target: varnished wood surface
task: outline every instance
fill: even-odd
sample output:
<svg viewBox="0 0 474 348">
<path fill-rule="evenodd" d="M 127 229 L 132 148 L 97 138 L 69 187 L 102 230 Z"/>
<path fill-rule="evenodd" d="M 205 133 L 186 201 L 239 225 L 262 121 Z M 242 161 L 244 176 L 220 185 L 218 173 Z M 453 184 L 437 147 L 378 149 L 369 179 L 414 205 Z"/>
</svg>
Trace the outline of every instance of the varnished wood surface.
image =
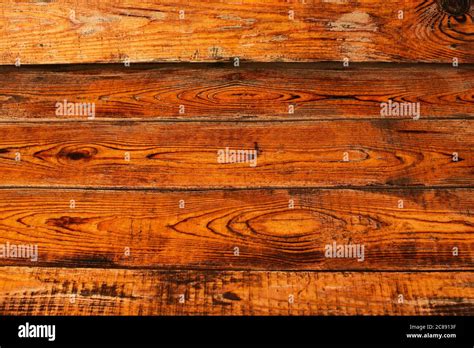
<svg viewBox="0 0 474 348">
<path fill-rule="evenodd" d="M 0 314 L 7 315 L 195 315 L 412 315 L 474 315 L 473 273 L 457 272 L 388 273 L 380 272 L 344 272 L 332 273 L 296 272 L 165 272 L 145 270 L 79 269 L 49 268 L 0 267 Z"/>
<path fill-rule="evenodd" d="M 472 65 L 462 65 L 456 68 L 448 65 L 414 65 L 362 64 L 345 68 L 336 63 L 302 64 L 295 63 L 275 64 L 255 64 L 247 63 L 237 68 L 229 64 L 218 66 L 207 64 L 132 65 L 128 67 L 121 65 L 92 65 L 49 67 L 0 67 L 0 121 L 42 121 L 87 120 L 87 114 L 56 115 L 56 103 L 70 102 L 75 103 L 95 103 L 95 120 L 296 120 L 381 119 L 381 104 L 390 101 L 404 103 L 420 103 L 420 119 L 463 118 L 474 118 L 474 70 Z M 411 119 L 410 114 L 398 118 Z M 290 107 L 294 107 L 294 112 L 290 114 Z"/>
<path fill-rule="evenodd" d="M 411 0 L 379 1 L 311 0 L 269 1 L 87 0 L 27 1 L 5 0 L 0 8 L 0 248 L 37 245 L 38 260 L 0 254 L 0 315 L 474 315 L 474 22 L 474 1 Z M 420 120 L 413 115 L 381 116 L 381 105 L 389 101 L 420 104 Z M 219 163 L 219 149 L 256 151 L 256 163 Z M 56 104 L 61 102 L 94 103 L 94 119 L 85 114 L 57 114 Z M 336 245 L 362 245 L 363 255 L 327 258 L 326 247 Z"/>
<path fill-rule="evenodd" d="M 473 170 L 474 130 L 472 120 L 413 121 L 378 120 L 372 121 L 253 123 L 102 123 L 4 124 L 0 125 L 0 186 L 84 187 L 187 188 L 299 187 L 374 186 L 441 186 L 446 187 L 469 186 L 473 184 Z M 251 163 L 218 163 L 218 150 L 253 150 L 258 152 L 256 167 L 252 167 Z M 453 161 L 453 153 L 458 153 L 458 161 Z M 131 159 L 126 161 L 126 152 Z"/>
<path fill-rule="evenodd" d="M 38 245 L 38 260 L 24 259 L 0 259 L 0 265 L 124 268 L 138 268 L 251 270 L 474 270 L 474 195 L 471 189 L 406 190 L 301 190 L 195 191 L 168 192 L 55 190 L 0 190 L 0 244 Z M 326 245 L 333 245 L 334 241 L 336 245 L 359 244 L 364 246 L 363 258 L 326 258 Z M 70 207 L 70 199 L 75 201 L 74 209 Z M 403 208 L 399 208 L 399 200 L 403 201 Z"/>
<path fill-rule="evenodd" d="M 264 2 L 252 0 L 237 1 L 175 1 L 93 0 L 26 1 L 8 0 L 3 2 L 0 12 L 0 64 L 13 65 L 18 57 L 23 64 L 122 62 L 127 58 L 134 62 L 180 61 L 213 61 L 230 60 L 237 56 L 244 61 L 341 61 L 346 58 L 351 61 L 440 62 L 451 63 L 455 57 L 461 63 L 474 63 L 473 9 L 468 0 L 459 1 L 454 5 L 443 8 L 438 0 L 355 1 L 293 0 L 285 2 L 273 0 Z M 184 18 L 180 19 L 180 11 L 184 11 Z"/>
</svg>

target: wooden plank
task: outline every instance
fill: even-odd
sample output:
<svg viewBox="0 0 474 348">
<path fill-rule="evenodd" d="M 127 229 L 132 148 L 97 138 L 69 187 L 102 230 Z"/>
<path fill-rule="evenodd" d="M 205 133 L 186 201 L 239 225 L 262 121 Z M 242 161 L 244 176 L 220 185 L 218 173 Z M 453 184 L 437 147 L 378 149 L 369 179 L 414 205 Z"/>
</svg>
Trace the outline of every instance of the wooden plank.
<svg viewBox="0 0 474 348">
<path fill-rule="evenodd" d="M 234 1 L 210 0 L 206 1 L 146 0 L 138 2 L 134 0 L 87 0 L 30 1 L 5 0 L 0 11 L 0 64 L 14 64 L 18 57 L 23 64 L 122 62 L 128 58 L 133 62 L 172 61 L 219 61 L 239 57 L 243 60 L 266 61 L 341 61 L 345 58 L 356 61 L 429 62 L 452 62 L 455 57 L 462 63 L 474 63 L 474 49 L 472 16 L 474 11 L 468 0 L 443 2 L 436 0 L 421 1 L 415 0 L 377 1 L 372 0 L 350 1 L 328 0 L 285 1 L 269 0 L 264 2 L 252 0 Z M 180 20 L 180 11 L 184 11 L 184 18 Z M 452 4 L 443 7 L 439 3 Z"/>
<path fill-rule="evenodd" d="M 443 65 L 409 65 L 361 64 L 347 69 L 335 64 L 276 64 L 270 64 L 247 64 L 239 68 L 210 66 L 201 64 L 185 65 L 134 65 L 128 68 L 120 65 L 45 67 L 0 67 L 0 120 L 56 121 L 69 120 L 85 120 L 90 116 L 86 113 L 57 115 L 57 103 L 94 103 L 94 117 L 99 120 L 274 120 L 301 119 L 310 120 L 333 119 L 381 119 L 381 104 L 391 101 L 399 103 L 420 103 L 420 119 L 455 118 L 474 118 L 474 67 L 469 65 L 456 68 Z M 405 115 L 400 118 L 411 119 L 414 115 Z M 294 113 L 290 114 L 290 106 L 294 107 Z"/>
<path fill-rule="evenodd" d="M 334 273 L 286 272 L 164 272 L 145 270 L 80 269 L 0 267 L 0 314 L 5 315 L 474 315 L 474 272 L 388 273 L 379 272 L 363 273 L 340 272 Z M 403 303 L 399 303 L 399 295 L 403 295 Z M 184 294 L 184 303 L 179 302 Z M 294 302 L 289 301 L 292 294 Z"/>
<path fill-rule="evenodd" d="M 379 120 L 375 121 L 340 121 L 264 123 L 111 123 L 5 124 L 0 125 L 0 186 L 83 187 L 185 188 L 215 188 L 278 187 L 299 186 L 303 187 L 366 186 L 440 186 L 444 187 L 469 186 L 473 185 L 474 149 L 474 123 L 468 120 L 412 121 Z M 247 151 L 233 157 L 231 151 Z M 453 153 L 457 153 L 458 161 L 454 161 Z"/>
<path fill-rule="evenodd" d="M 406 190 L 273 190 L 181 192 L 47 190 L 0 190 L 0 246 L 38 245 L 37 255 L 29 254 L 22 258 L 0 258 L 0 265 L 34 265 L 68 267 L 172 268 L 234 270 L 441 270 L 445 269 L 474 270 L 474 189 Z M 361 252 L 346 258 L 327 257 L 326 252 L 332 248 L 336 246 L 353 245 Z M 76 200 L 74 209 L 70 208 L 70 199 Z M 403 200 L 403 209 L 397 207 Z"/>
</svg>

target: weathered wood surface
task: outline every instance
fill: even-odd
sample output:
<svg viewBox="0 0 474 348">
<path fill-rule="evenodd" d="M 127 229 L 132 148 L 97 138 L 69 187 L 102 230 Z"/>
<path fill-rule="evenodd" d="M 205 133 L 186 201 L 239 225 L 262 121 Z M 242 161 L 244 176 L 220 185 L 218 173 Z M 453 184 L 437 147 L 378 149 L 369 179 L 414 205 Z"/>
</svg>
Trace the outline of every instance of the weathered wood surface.
<svg viewBox="0 0 474 348">
<path fill-rule="evenodd" d="M 203 64 L 133 65 L 128 68 L 118 65 L 43 67 L 0 67 L 0 121 L 40 121 L 87 120 L 88 114 L 57 115 L 56 103 L 65 101 L 75 103 L 95 103 L 95 119 L 100 120 L 299 120 L 344 119 L 381 119 L 381 104 L 390 101 L 405 103 L 420 103 L 420 119 L 456 118 L 474 118 L 474 67 L 468 64 L 457 68 L 444 65 L 408 65 L 366 64 L 345 68 L 335 63 L 246 64 L 239 68 Z M 290 106 L 294 107 L 294 113 L 290 114 Z M 412 118 L 408 115 L 400 118 Z"/>
<path fill-rule="evenodd" d="M 0 267 L 0 314 L 13 315 L 217 315 L 434 315 L 474 315 L 473 273 L 455 272 L 392 273 L 376 272 L 365 273 L 361 272 L 314 273 L 310 272 L 164 272 L 145 270 L 133 270 Z M 401 294 L 404 302 L 399 303 Z"/>
<path fill-rule="evenodd" d="M 375 1 L 328 0 L 282 1 L 76 0 L 38 1 L 5 0 L 0 9 L 0 247 L 38 245 L 38 260 L 0 255 L 0 315 L 474 315 L 474 68 L 474 39 L 474 1 L 415 0 Z M 415 115 L 381 116 L 381 102 L 420 103 L 420 120 L 411 119 Z M 243 163 L 219 163 L 217 151 L 226 149 L 256 151 L 256 167 L 248 159 Z M 87 114 L 57 114 L 56 102 L 94 103 L 94 121 Z M 363 245 L 363 256 L 327 258 L 326 245 Z M 137 64 L 152 62 L 178 62 L 182 64 Z M 121 63 L 115 65 L 84 63 Z"/>
<path fill-rule="evenodd" d="M 0 125 L 0 183 L 1 187 L 22 186 L 63 187 L 208 188 L 282 187 L 295 186 L 307 187 L 360 186 L 471 186 L 473 182 L 474 123 L 468 120 L 406 121 L 379 120 L 375 121 L 334 121 L 284 123 L 116 123 L 66 123 L 41 124 L 13 123 Z M 227 149 L 257 151 L 258 157 L 254 168 L 249 157 L 242 163 L 218 163 L 218 159 L 231 161 L 230 156 L 218 158 L 218 151 Z M 458 161 L 453 161 L 453 153 L 458 153 Z"/>
<path fill-rule="evenodd" d="M 469 0 L 452 1 L 430 0 L 363 1 L 330 0 L 283 1 L 269 0 L 264 2 L 251 0 L 238 1 L 220 0 L 199 1 L 153 0 L 140 1 L 130 0 L 91 0 L 27 1 L 5 0 L 0 11 L 0 64 L 13 65 L 18 57 L 23 64 L 122 62 L 127 58 L 134 62 L 179 61 L 220 61 L 239 57 L 243 60 L 264 61 L 341 61 L 347 57 L 351 61 L 435 62 L 452 62 L 455 57 L 461 63 L 474 63 L 473 16 L 474 10 Z M 184 18 L 180 20 L 180 11 L 184 11 Z M 441 3 L 451 4 L 441 7 Z"/>
<path fill-rule="evenodd" d="M 128 191 L 37 190 L 23 189 L 19 190 L 0 190 L 0 244 L 27 245 L 38 244 L 38 260 L 0 258 L 0 265 L 41 265 L 64 267 L 140 268 L 246 270 L 412 270 L 474 270 L 474 189 L 402 190 L 281 190 L 150 192 Z M 326 258 L 326 245 L 333 245 L 334 241 L 336 245 L 359 244 L 364 246 L 362 257 L 354 255 L 350 258 Z M 70 199 L 75 200 L 75 207 L 71 210 Z M 399 201 L 403 200 L 403 208 L 399 208 Z"/>
</svg>

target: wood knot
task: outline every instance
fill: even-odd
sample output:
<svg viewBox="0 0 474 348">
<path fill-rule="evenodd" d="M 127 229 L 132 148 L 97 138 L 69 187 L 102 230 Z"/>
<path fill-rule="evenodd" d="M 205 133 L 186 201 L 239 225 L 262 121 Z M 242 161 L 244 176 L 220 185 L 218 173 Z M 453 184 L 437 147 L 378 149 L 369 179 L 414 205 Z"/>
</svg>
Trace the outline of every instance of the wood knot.
<svg viewBox="0 0 474 348">
<path fill-rule="evenodd" d="M 73 161 L 79 161 L 81 160 L 86 161 L 90 160 L 93 156 L 97 154 L 97 149 L 93 148 L 91 148 L 87 147 L 83 148 L 71 150 L 69 148 L 65 148 L 60 151 L 59 156 L 60 157 L 66 158 Z"/>
<path fill-rule="evenodd" d="M 439 5 L 442 10 L 450 15 L 455 16 L 461 16 L 466 14 L 469 12 L 471 4 L 471 0 L 438 0 Z"/>
<path fill-rule="evenodd" d="M 47 226 L 54 226 L 63 228 L 67 228 L 72 225 L 78 225 L 86 223 L 88 219 L 77 217 L 65 216 L 63 216 L 59 218 L 51 218 L 46 221 Z"/>
</svg>

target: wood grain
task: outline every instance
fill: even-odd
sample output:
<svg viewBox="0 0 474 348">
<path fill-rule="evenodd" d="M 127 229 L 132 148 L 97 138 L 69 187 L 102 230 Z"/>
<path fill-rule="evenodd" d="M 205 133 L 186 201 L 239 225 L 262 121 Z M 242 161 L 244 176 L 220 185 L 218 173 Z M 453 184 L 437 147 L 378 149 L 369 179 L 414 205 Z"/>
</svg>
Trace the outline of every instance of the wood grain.
<svg viewBox="0 0 474 348">
<path fill-rule="evenodd" d="M 238 0 L 101 0 L 4 0 L 0 9 L 0 252 L 7 246 L 38 245 L 38 260 L 0 255 L 0 315 L 474 315 L 474 1 L 414 0 L 377 1 L 373 0 Z M 389 101 L 420 104 L 421 121 L 411 115 L 381 117 L 381 104 Z M 218 160 L 219 149 L 256 151 L 256 163 L 223 163 Z M 57 115 L 57 104 L 61 102 L 92 103 L 96 107 L 93 121 L 85 114 Z M 331 258 L 326 256 L 326 245 L 362 245 L 365 254 Z"/>
<path fill-rule="evenodd" d="M 109 123 L 11 124 L 0 124 L 0 186 L 83 187 L 109 188 L 116 187 L 153 188 L 293 187 L 376 186 L 440 186 L 444 187 L 469 186 L 473 185 L 474 149 L 473 122 L 467 120 L 409 121 L 380 120 L 376 121 L 335 121 L 280 123 L 124 123 L 113 124 Z M 251 163 L 218 163 L 218 151 L 227 149 L 257 151 L 256 168 Z M 453 161 L 453 152 L 458 153 L 458 162 Z M 17 153 L 21 153 L 21 161 L 17 161 Z M 126 161 L 126 153 L 130 154 L 130 161 Z"/>
<path fill-rule="evenodd" d="M 427 62 L 451 62 L 455 57 L 462 63 L 474 63 L 474 40 L 473 7 L 466 1 L 458 1 L 461 6 L 448 6 L 443 9 L 439 0 L 400 0 L 383 2 L 370 0 L 352 1 L 326 0 L 286 1 L 269 0 L 264 2 L 252 0 L 234 1 L 209 0 L 205 1 L 148 0 L 138 2 L 134 0 L 87 0 L 30 1 L 5 0 L 0 11 L 0 64 L 12 65 L 18 57 L 23 64 L 122 62 L 127 58 L 134 62 L 177 61 L 220 61 L 239 57 L 244 61 L 341 61 L 345 58 L 355 61 Z M 184 19 L 180 19 L 180 10 L 184 10 Z M 295 18 L 289 18 L 292 10 Z M 402 20 L 399 11 L 404 11 Z"/>
<path fill-rule="evenodd" d="M 236 68 L 203 64 L 133 65 L 127 69 L 122 65 L 105 65 L 46 67 L 0 67 L 0 121 L 42 121 L 87 120 L 87 115 L 56 115 L 56 103 L 66 101 L 76 103 L 95 103 L 95 119 L 100 120 L 266 120 L 381 119 L 381 103 L 386 103 L 390 100 L 403 103 L 420 103 L 421 119 L 458 118 L 474 118 L 474 68 L 470 65 L 462 65 L 458 68 L 444 65 L 410 65 L 362 64 L 349 68 L 344 68 L 335 63 L 304 64 L 300 63 L 269 64 L 255 63 Z M 294 106 L 294 114 L 289 114 L 289 106 Z"/>
<path fill-rule="evenodd" d="M 130 191 L 24 190 L 0 190 L 0 244 L 27 245 L 38 244 L 38 260 L 0 258 L 0 265 L 124 268 L 208 269 L 231 270 L 424 270 L 474 270 L 474 189 L 404 190 L 281 190 L 150 192 Z M 325 247 L 335 244 L 360 244 L 364 246 L 364 258 L 325 258 Z M 75 209 L 70 208 L 70 199 L 75 199 Z M 403 209 L 398 208 L 399 200 L 403 200 Z M 453 255 L 454 247 L 458 248 L 458 255 Z M 235 255 L 235 247 L 239 247 L 239 254 Z M 178 207 L 182 199 L 184 208 Z"/>
<path fill-rule="evenodd" d="M 166 272 L 143 270 L 80 269 L 0 267 L 0 314 L 9 315 L 312 315 L 474 315 L 473 273 L 445 272 L 424 273 L 342 272 L 333 273 L 289 272 Z M 180 295 L 184 295 L 185 303 L 179 303 Z M 403 303 L 399 303 L 399 295 L 403 295 Z M 289 303 L 290 294 L 294 299 L 294 303 Z"/>
</svg>

